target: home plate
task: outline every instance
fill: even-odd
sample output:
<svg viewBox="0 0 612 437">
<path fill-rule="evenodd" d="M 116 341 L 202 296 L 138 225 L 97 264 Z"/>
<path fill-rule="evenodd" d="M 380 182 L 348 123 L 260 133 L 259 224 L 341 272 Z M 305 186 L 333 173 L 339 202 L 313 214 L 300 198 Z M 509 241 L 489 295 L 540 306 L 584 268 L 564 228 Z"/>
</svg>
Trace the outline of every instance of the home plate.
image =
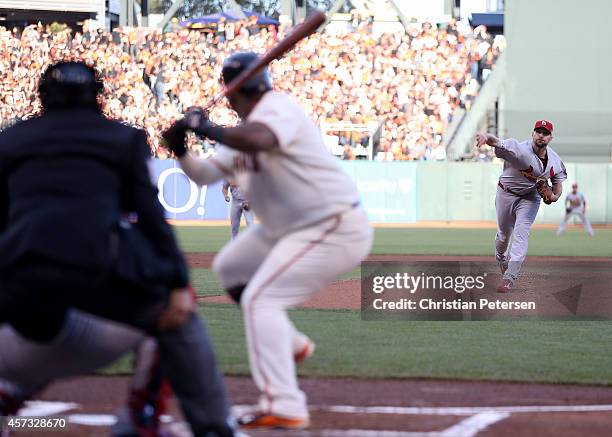
<svg viewBox="0 0 612 437">
<path fill-rule="evenodd" d="M 73 424 L 89 426 L 111 426 L 115 424 L 117 420 L 115 415 L 109 414 L 74 414 L 67 416 L 68 421 Z"/>
<path fill-rule="evenodd" d="M 19 411 L 18 415 L 27 417 L 38 416 L 56 416 L 68 411 L 81 408 L 79 403 L 46 401 L 27 401 L 24 406 Z M 116 415 L 110 414 L 68 414 L 65 417 L 68 422 L 75 425 L 97 427 L 108 427 L 114 425 L 117 421 Z M 176 421 L 171 415 L 162 415 L 159 420 L 165 424 L 165 428 L 174 435 L 181 437 L 192 437 L 192 434 L 187 423 L 183 421 Z M 249 437 L 249 435 L 239 431 L 236 437 Z"/>
<path fill-rule="evenodd" d="M 19 411 L 19 416 L 43 416 L 56 415 L 63 412 L 79 408 L 79 404 L 75 403 L 63 402 L 37 401 L 27 401 L 24 406 Z"/>
</svg>

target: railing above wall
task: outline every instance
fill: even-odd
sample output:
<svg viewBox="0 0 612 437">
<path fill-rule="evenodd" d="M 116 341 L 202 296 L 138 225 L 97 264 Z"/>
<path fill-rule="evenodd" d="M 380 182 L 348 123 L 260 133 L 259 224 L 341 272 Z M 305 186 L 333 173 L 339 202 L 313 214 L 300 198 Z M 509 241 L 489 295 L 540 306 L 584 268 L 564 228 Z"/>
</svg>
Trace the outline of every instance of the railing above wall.
<svg viewBox="0 0 612 437">
<path fill-rule="evenodd" d="M 469 111 L 466 112 L 455 134 L 449 144 L 447 150 L 447 156 L 449 160 L 458 160 L 474 142 L 474 137 L 477 131 L 479 124 L 486 114 L 487 110 L 498 98 L 500 94 L 504 83 L 506 71 L 506 53 L 502 52 L 495 63 L 495 67 L 489 75 L 483 84 Z"/>
</svg>

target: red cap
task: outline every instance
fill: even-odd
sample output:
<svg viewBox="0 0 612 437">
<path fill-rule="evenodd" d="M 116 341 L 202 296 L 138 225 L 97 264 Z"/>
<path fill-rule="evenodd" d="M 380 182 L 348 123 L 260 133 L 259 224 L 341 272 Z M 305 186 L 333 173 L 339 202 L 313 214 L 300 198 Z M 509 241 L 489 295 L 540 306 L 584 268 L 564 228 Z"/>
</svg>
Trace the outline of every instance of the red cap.
<svg viewBox="0 0 612 437">
<path fill-rule="evenodd" d="M 534 130 L 538 128 L 543 128 L 547 130 L 551 133 L 553 132 L 553 125 L 550 121 L 544 120 L 537 120 L 534 126 Z"/>
</svg>

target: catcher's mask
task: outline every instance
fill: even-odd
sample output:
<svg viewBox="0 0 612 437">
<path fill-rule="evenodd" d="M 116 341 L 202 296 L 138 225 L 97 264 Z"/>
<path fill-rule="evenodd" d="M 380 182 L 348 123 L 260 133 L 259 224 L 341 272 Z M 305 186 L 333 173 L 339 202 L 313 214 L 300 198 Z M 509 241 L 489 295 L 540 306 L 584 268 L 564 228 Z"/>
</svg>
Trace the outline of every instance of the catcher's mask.
<svg viewBox="0 0 612 437">
<path fill-rule="evenodd" d="M 70 61 L 62 61 L 48 67 L 42 75 L 38 87 L 38 91 L 41 102 L 44 109 L 75 107 L 87 107 L 99 109 L 97 98 L 103 89 L 103 84 L 95 69 L 82 62 Z"/>
<path fill-rule="evenodd" d="M 222 81 L 226 86 L 229 84 L 250 65 L 258 60 L 259 56 L 253 52 L 239 52 L 233 54 L 225 60 L 223 64 L 221 77 Z M 240 87 L 240 92 L 244 94 L 253 94 L 266 92 L 272 89 L 272 81 L 268 69 L 265 67 Z"/>
</svg>

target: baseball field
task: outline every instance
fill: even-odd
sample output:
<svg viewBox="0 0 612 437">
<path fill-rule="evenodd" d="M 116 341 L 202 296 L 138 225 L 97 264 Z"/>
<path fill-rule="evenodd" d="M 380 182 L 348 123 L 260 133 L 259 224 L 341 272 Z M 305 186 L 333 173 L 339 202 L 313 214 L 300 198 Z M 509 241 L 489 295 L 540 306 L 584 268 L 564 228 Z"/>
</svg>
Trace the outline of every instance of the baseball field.
<svg viewBox="0 0 612 437">
<path fill-rule="evenodd" d="M 354 269 L 290 315 L 298 327 L 318 344 L 314 356 L 299 366 L 300 384 L 308 395 L 312 416 L 312 428 L 289 435 L 311 436 L 542 436 L 610 436 L 612 425 L 612 321 L 362 321 L 360 310 L 360 269 Z M 226 375 L 232 403 L 238 407 L 256 402 L 256 390 L 250 379 L 240 310 L 228 301 L 210 268 L 213 256 L 228 240 L 228 227 L 180 227 L 176 228 L 183 250 L 187 253 L 194 285 L 198 293 L 201 313 L 207 321 L 222 369 Z M 495 230 L 491 227 L 408 228 L 377 228 L 371 260 L 415 261 L 458 260 L 477 261 L 497 270 L 491 254 Z M 612 229 L 600 228 L 592 238 L 576 227 L 557 238 L 553 228 L 538 227 L 532 230 L 528 257 L 515 293 L 538 293 L 541 280 L 562 285 L 571 278 L 573 265 L 608 268 L 612 259 Z M 127 358 L 98 375 L 57 383 L 48 388 L 32 408 L 46 408 L 72 417 L 74 423 L 63 435 L 108 435 L 102 425 L 112 422 L 112 414 L 125 397 L 130 364 Z M 248 432 L 255 436 L 289 436 L 286 431 Z M 175 414 L 173 419 L 175 431 L 182 428 Z"/>
</svg>

